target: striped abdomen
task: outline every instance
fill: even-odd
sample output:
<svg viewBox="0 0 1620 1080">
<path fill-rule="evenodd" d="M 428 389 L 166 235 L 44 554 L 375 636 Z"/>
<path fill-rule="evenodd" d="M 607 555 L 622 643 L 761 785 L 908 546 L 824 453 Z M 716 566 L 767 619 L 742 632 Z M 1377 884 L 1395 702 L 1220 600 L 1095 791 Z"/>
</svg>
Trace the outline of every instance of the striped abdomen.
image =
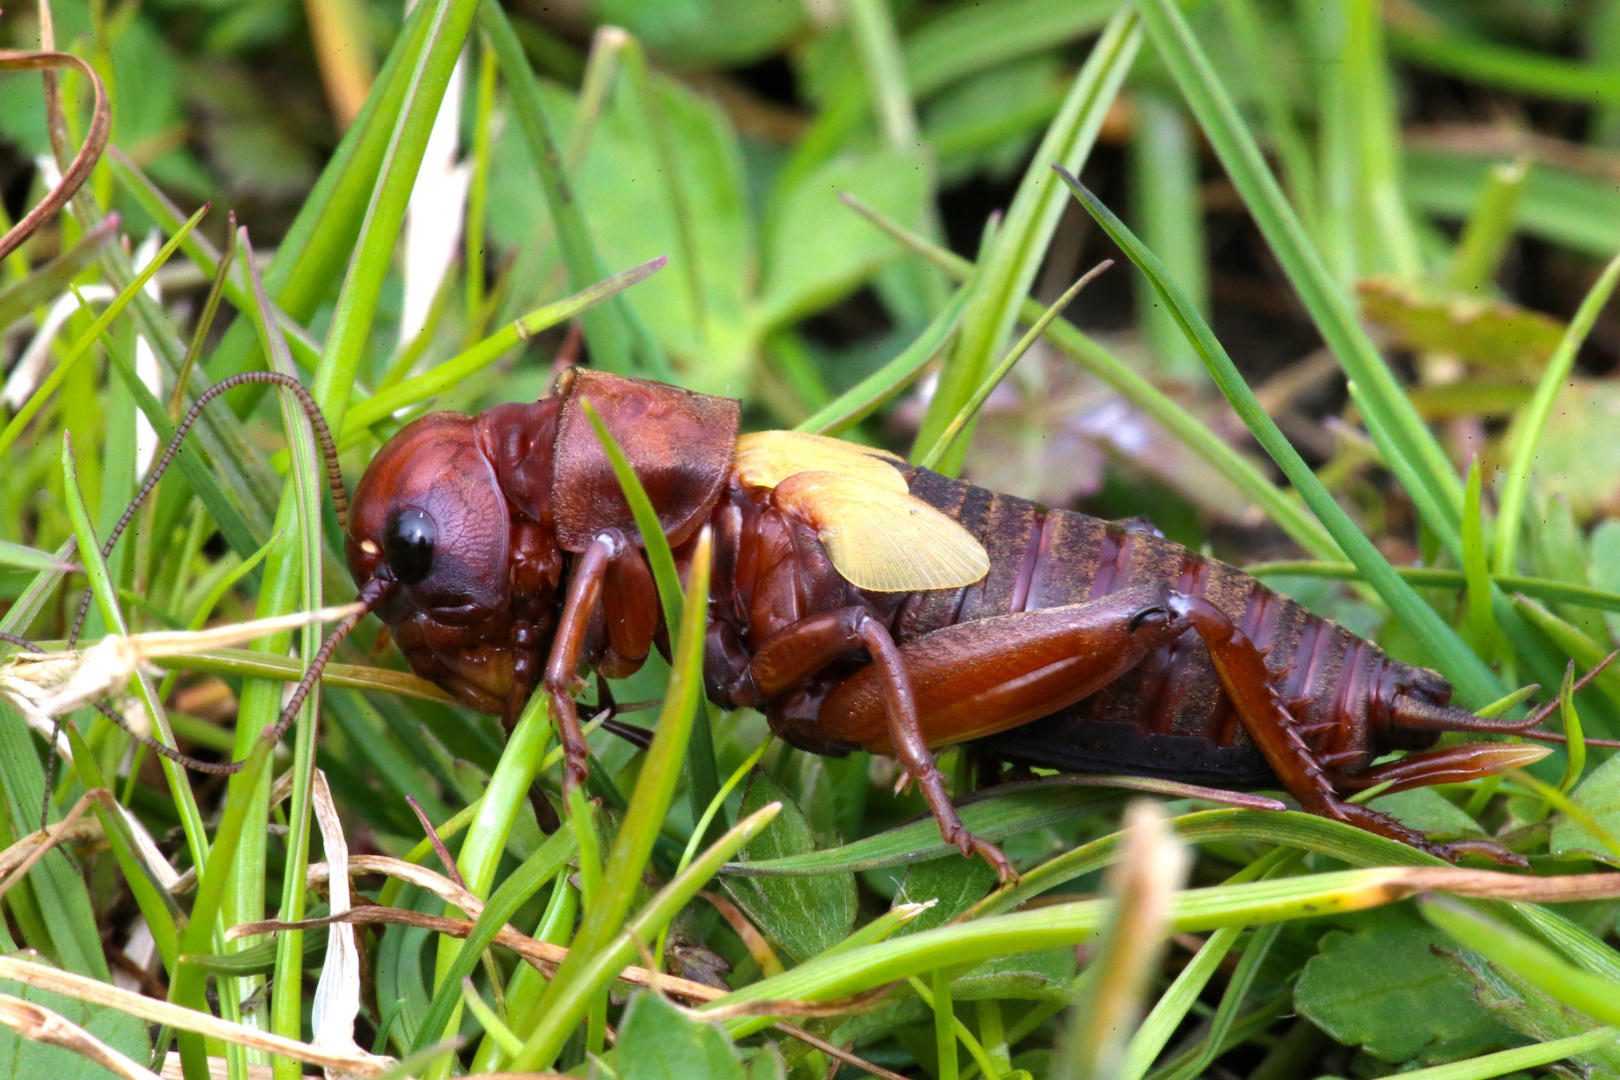
<svg viewBox="0 0 1620 1080">
<path fill-rule="evenodd" d="M 919 469 L 911 480 L 912 493 L 957 518 L 986 545 L 992 568 L 986 580 L 965 589 L 911 594 L 892 623 L 896 640 L 903 643 L 953 623 L 1093 600 L 1133 586 L 1163 583 L 1184 594 L 1203 596 L 1227 615 L 1264 651 L 1280 694 L 1319 760 L 1330 769 L 1356 773 L 1387 747 L 1370 745 L 1397 690 L 1427 674 L 1387 658 L 1379 648 L 1267 588 L 1251 575 L 1147 532 L 1003 495 Z M 982 740 L 977 744 L 997 757 L 1072 771 L 1134 773 L 1226 785 L 1269 782 L 1273 774 L 1244 732 L 1202 643 L 1191 630 L 1108 687 L 1045 719 Z"/>
</svg>

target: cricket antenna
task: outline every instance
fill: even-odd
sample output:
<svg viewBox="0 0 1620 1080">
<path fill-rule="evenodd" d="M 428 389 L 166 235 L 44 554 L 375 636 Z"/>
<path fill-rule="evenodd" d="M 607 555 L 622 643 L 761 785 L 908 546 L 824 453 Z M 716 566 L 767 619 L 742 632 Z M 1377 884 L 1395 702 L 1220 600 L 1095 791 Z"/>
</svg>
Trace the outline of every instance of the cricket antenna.
<svg viewBox="0 0 1620 1080">
<path fill-rule="evenodd" d="M 1418 731 L 1454 731 L 1470 733 L 1515 735 L 1548 742 L 1566 742 L 1567 738 L 1562 733 L 1535 730 L 1559 708 L 1561 702 L 1557 697 L 1528 718 L 1520 720 L 1495 720 L 1483 718 L 1457 706 L 1437 704 L 1412 695 L 1404 695 L 1396 701 L 1392 711 L 1393 726 L 1401 730 Z M 1620 656 L 1620 650 L 1615 650 L 1573 683 L 1571 694 L 1582 690 Z M 1600 747 L 1620 747 L 1620 740 L 1586 739 L 1586 745 Z"/>
<path fill-rule="evenodd" d="M 284 707 L 275 724 L 266 730 L 265 737 L 272 743 L 278 742 L 292 724 L 303 704 L 323 672 L 337 646 L 354 628 L 393 589 L 395 582 L 390 578 L 374 576 L 361 588 L 357 601 L 360 607 L 338 623 L 322 643 Z"/>
<path fill-rule="evenodd" d="M 311 424 L 321 448 L 335 511 L 340 525 L 346 525 L 348 498 L 344 488 L 334 440 L 321 410 L 307 389 L 296 379 L 288 375 L 271 371 L 251 371 L 227 377 L 205 390 L 180 422 L 161 457 L 101 546 L 101 557 L 107 558 L 140 507 L 172 463 L 184 439 L 206 405 L 226 391 L 242 385 L 272 383 L 289 390 L 300 404 Z M 88 590 L 81 600 L 68 641 L 69 648 L 76 645 L 84 625 L 92 597 Z"/>
</svg>

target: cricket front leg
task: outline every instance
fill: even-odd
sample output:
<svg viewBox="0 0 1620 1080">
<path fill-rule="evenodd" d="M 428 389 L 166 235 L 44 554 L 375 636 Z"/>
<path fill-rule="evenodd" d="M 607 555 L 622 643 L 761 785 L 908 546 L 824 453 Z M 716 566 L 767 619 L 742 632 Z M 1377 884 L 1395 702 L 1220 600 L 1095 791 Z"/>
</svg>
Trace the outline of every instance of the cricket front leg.
<svg viewBox="0 0 1620 1080">
<path fill-rule="evenodd" d="M 569 589 L 542 681 L 542 689 L 548 694 L 551 713 L 565 756 L 565 792 L 583 784 L 589 775 L 589 749 L 583 734 L 573 696 L 574 682 L 579 669 L 592 616 L 604 594 L 604 584 L 615 592 L 608 599 L 609 648 L 617 656 L 637 663 L 644 657 L 656 625 L 656 592 L 647 600 L 640 585 L 645 576 L 645 587 L 651 588 L 651 576 L 635 573 L 645 566 L 639 549 L 618 529 L 601 533 L 577 559 L 572 572 Z M 619 582 L 639 583 L 636 589 L 625 589 Z"/>
<path fill-rule="evenodd" d="M 1283 704 L 1260 650 L 1225 613 L 1200 597 L 1172 596 L 1170 605 L 1191 623 L 1208 649 L 1221 682 L 1246 730 L 1285 787 L 1308 812 L 1358 827 L 1453 862 L 1466 853 L 1481 854 L 1508 865 L 1526 865 L 1525 860 L 1493 842 L 1476 840 L 1436 843 L 1387 814 L 1340 798 L 1330 774 L 1300 737 L 1295 722 Z M 1448 754 L 1420 763 L 1390 777 L 1411 782 L 1426 775 L 1441 779 L 1453 775 L 1465 763 L 1460 755 Z"/>
</svg>

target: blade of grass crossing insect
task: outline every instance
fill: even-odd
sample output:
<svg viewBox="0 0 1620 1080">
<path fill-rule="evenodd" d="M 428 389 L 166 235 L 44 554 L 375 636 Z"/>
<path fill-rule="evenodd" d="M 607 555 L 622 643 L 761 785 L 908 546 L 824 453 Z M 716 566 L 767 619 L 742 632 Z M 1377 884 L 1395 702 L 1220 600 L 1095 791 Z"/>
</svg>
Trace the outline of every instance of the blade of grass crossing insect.
<svg viewBox="0 0 1620 1080">
<path fill-rule="evenodd" d="M 198 224 L 209 208 L 205 205 L 194 214 L 149 263 L 103 310 L 88 330 L 70 347 L 61 360 L 0 433 L 0 454 L 5 453 L 13 444 L 26 426 L 92 349 L 108 326 L 139 293 L 179 246 L 184 237 Z"/>
<path fill-rule="evenodd" d="M 1063 318 L 1057 318 L 1046 328 L 1047 339 L 1083 368 L 1101 379 L 1190 449 L 1243 492 L 1302 547 L 1314 553 L 1339 552 L 1326 530 L 1291 496 L 1269 480 L 1252 463 L 1144 377 Z M 884 218 L 853 197 L 845 196 L 844 201 L 869 221 L 959 281 L 969 280 L 976 270 L 971 262 Z M 1027 323 L 1039 319 L 1043 308 L 1032 298 L 1025 298 L 1019 317 Z"/>
<path fill-rule="evenodd" d="M 297 534 L 272 547 L 266 562 L 269 574 L 276 574 L 278 554 L 291 563 L 290 543 L 296 541 L 299 570 L 289 575 L 299 580 L 303 610 L 314 611 L 322 604 L 321 467 L 309 418 L 284 394 L 279 396 L 293 460 L 293 484 L 289 492 L 297 501 Z M 304 919 L 319 693 L 307 697 L 297 721 L 292 767 L 293 784 L 286 810 L 288 828 L 279 917 L 286 922 Z M 276 936 L 277 954 L 271 990 L 271 1026 L 276 1033 L 295 1039 L 301 1038 L 302 1012 L 303 931 L 288 931 Z M 243 264 L 251 285 L 251 316 L 272 369 L 296 379 L 296 370 L 279 325 L 274 319 L 245 226 L 236 237 L 244 255 Z M 252 831 L 239 854 L 233 909 L 262 911 L 265 900 L 262 876 L 269 851 L 262 838 L 268 835 L 268 805 L 256 809 L 250 825 L 263 821 L 265 832 Z M 311 624 L 302 631 L 301 651 L 306 666 L 320 646 L 321 626 Z M 290 1061 L 276 1065 L 278 1073 L 291 1078 L 300 1066 Z M 263 695 L 274 709 L 279 703 L 279 687 Z M 258 881 L 251 880 L 249 867 L 261 874 Z"/>
<path fill-rule="evenodd" d="M 1116 216 L 1079 182 L 1068 176 L 1066 180 L 1083 205 L 1130 258 L 1148 274 L 1210 370 L 1215 381 L 1241 419 L 1283 471 L 1317 517 L 1397 617 L 1429 647 L 1443 673 L 1453 681 L 1465 699 L 1482 702 L 1501 696 L 1502 691 L 1495 676 L 1440 617 L 1407 585 L 1359 527 L 1346 514 L 1263 409 L 1216 338 L 1152 255 Z"/>
<path fill-rule="evenodd" d="M 706 605 L 696 601 L 686 605 L 672 651 L 672 674 L 652 744 L 646 754 L 631 801 L 605 865 L 603 882 L 595 897 L 589 897 L 580 930 L 539 1005 L 541 1024 L 526 1042 L 525 1051 L 511 1066 L 517 1071 L 549 1068 L 566 1035 L 598 991 L 590 971 L 602 956 L 616 953 L 608 945 L 619 932 L 675 791 L 694 715 L 699 707 Z M 711 542 L 706 526 L 695 547 L 689 585 L 693 597 L 707 596 Z M 705 866 L 704 881 L 719 866 L 707 855 L 687 870 L 688 877 Z M 666 892 L 684 879 L 677 877 Z M 564 1022 L 577 1006 L 578 1014 Z"/>
<path fill-rule="evenodd" d="M 609 946 L 596 952 L 559 995 L 548 994 L 549 1004 L 543 999 L 539 1023 L 524 1044 L 523 1051 L 506 1066 L 514 1072 L 540 1070 L 550 1067 L 569 1034 L 584 1014 L 588 997 L 607 986 L 636 955 L 638 944 L 644 945 L 667 924 L 735 852 L 765 828 L 781 809 L 781 803 L 771 803 L 750 815 L 728 831 L 684 872 L 671 880 Z M 550 987 L 556 989 L 561 984 L 561 971 Z M 572 960 L 578 948 L 577 939 L 568 959 Z"/>
<path fill-rule="evenodd" d="M 479 24 L 494 50 L 515 111 L 537 169 L 572 287 L 578 292 L 604 276 L 602 264 L 563 168 L 558 150 L 542 110 L 538 82 L 507 16 L 495 0 L 483 0 L 478 7 Z M 636 318 L 626 301 L 616 298 L 584 317 L 585 334 L 596 363 L 608 370 L 667 378 L 672 373 L 662 349 Z"/>
<path fill-rule="evenodd" d="M 498 932 L 577 850 L 576 833 L 571 829 L 559 829 L 495 889 L 465 941 L 441 937 L 433 1000 L 417 1030 L 412 1052 L 425 1051 L 451 1030 L 456 1018 L 461 979 L 471 974 Z M 491 781 L 492 798 L 486 794 L 485 807 L 495 803 L 508 810 L 504 823 L 496 820 L 489 828 L 481 818 L 473 823 L 458 859 L 468 890 L 479 896 L 489 892 L 495 869 L 520 802 L 525 798 L 550 727 L 545 693 L 536 694 L 514 732 L 513 741 Z M 482 876 L 477 883 L 464 872 L 472 868 Z"/>
<path fill-rule="evenodd" d="M 70 440 L 64 435 L 62 460 L 64 472 L 64 499 L 78 539 L 78 553 L 104 623 L 109 632 L 126 635 L 131 632 L 118 604 L 115 589 L 99 550 L 100 544 L 95 535 L 78 489 Z M 199 866 L 207 858 L 209 847 L 204 821 L 184 767 L 165 758 L 159 760 L 170 788 L 192 858 Z M 135 674 L 135 688 L 152 726 L 152 736 L 173 749 L 177 744 L 160 696 L 144 670 Z"/>
<path fill-rule="evenodd" d="M 1082 276 L 1032 324 L 1026 333 L 986 377 L 942 431 L 937 441 L 916 457 L 922 468 L 934 468 L 978 412 L 994 390 L 1053 321 L 1068 305 L 1108 264 L 1103 264 Z"/>
<path fill-rule="evenodd" d="M 1077 77 L 1067 99 L 1042 142 L 980 270 L 959 337 L 947 361 L 917 437 L 916 448 L 930 447 L 984 379 L 986 371 L 1007 342 L 1064 208 L 1061 187 L 1046 166 L 1055 161 L 1074 171 L 1084 165 L 1104 118 L 1137 54 L 1143 37 L 1132 7 L 1122 7 L 1109 23 Z M 971 438 L 960 440 L 951 455 L 942 462 L 944 472 L 955 473 Z"/>
<path fill-rule="evenodd" d="M 1579 349 L 1611 295 L 1620 276 L 1620 254 L 1607 265 L 1587 294 L 1543 372 L 1532 398 L 1512 426 L 1512 452 L 1501 490 L 1495 551 L 1495 570 L 1501 574 L 1512 573 L 1517 567 L 1517 549 L 1535 456 L 1558 395 L 1568 378 Z"/>
<path fill-rule="evenodd" d="M 1455 518 L 1461 515 L 1462 484 L 1439 444 L 1422 421 L 1358 321 L 1344 290 L 1333 280 L 1278 185 L 1221 82 L 1174 0 L 1143 0 L 1138 9 L 1148 33 L 1295 290 L 1348 376 L 1361 384 L 1404 453 L 1414 458 L 1416 470 L 1436 502 Z"/>
<path fill-rule="evenodd" d="M 530 337 L 570 319 L 661 270 L 668 260 L 660 257 L 596 283 L 574 295 L 535 309 L 454 357 L 422 373 L 409 377 L 353 406 L 346 417 L 339 440 L 340 448 L 357 444 L 363 431 L 400 410 L 445 392 L 492 363 Z"/>
<path fill-rule="evenodd" d="M 626 457 L 590 403 L 583 401 L 583 409 L 603 447 L 637 523 L 645 552 L 657 585 L 666 627 L 683 626 L 683 606 L 685 602 L 672 552 L 649 497 Z M 693 731 L 687 747 L 688 782 L 693 819 L 697 820 L 715 796 L 719 787 L 718 768 L 714 753 L 712 731 L 707 710 L 701 707 L 693 721 Z M 705 603 L 707 589 L 697 597 L 700 605 Z"/>
</svg>

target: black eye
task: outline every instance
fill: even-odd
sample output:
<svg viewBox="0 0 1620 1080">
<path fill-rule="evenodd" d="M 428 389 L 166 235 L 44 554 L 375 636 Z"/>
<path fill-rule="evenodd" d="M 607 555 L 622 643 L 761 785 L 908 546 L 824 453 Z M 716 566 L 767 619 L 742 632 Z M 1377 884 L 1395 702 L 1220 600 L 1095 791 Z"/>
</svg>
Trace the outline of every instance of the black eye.
<svg viewBox="0 0 1620 1080">
<path fill-rule="evenodd" d="M 396 513 L 388 522 L 383 543 L 386 558 L 398 581 L 407 585 L 419 583 L 427 577 L 432 569 L 437 529 L 432 518 L 424 510 L 409 508 Z"/>
</svg>

